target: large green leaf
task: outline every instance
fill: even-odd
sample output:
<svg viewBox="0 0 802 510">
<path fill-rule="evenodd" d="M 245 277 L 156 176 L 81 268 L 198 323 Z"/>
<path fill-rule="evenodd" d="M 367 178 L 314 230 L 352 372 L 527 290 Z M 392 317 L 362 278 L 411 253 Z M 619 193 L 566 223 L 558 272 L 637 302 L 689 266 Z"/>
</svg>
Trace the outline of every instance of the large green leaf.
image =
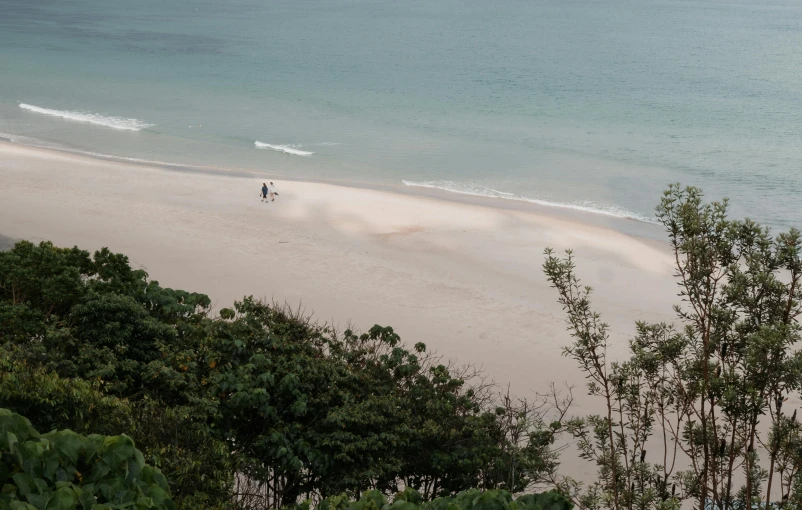
<svg viewBox="0 0 802 510">
<path fill-rule="evenodd" d="M 101 460 L 109 466 L 113 470 L 119 469 L 122 465 L 127 466 L 128 459 L 133 457 L 134 449 L 134 444 L 130 437 L 121 434 L 121 436 L 107 437 L 104 443 L 104 450 L 101 454 Z"/>
<path fill-rule="evenodd" d="M 51 496 L 52 495 L 48 492 L 49 493 L 37 494 L 32 493 L 27 495 L 25 499 L 31 504 L 39 510 L 45 510 L 47 503 Z"/>
<path fill-rule="evenodd" d="M 43 437 L 51 442 L 57 452 L 68 459 L 74 466 L 78 461 L 79 456 L 86 446 L 86 439 L 83 437 L 69 430 L 64 430 L 46 434 Z"/>
<path fill-rule="evenodd" d="M 20 493 L 25 496 L 32 493 L 39 493 L 38 488 L 32 476 L 26 473 L 17 473 L 12 476 L 12 480 L 13 480 Z"/>
<path fill-rule="evenodd" d="M 76 507 L 78 502 L 78 498 L 75 493 L 71 488 L 63 487 L 55 491 L 47 503 L 45 510 L 70 510 Z"/>
</svg>

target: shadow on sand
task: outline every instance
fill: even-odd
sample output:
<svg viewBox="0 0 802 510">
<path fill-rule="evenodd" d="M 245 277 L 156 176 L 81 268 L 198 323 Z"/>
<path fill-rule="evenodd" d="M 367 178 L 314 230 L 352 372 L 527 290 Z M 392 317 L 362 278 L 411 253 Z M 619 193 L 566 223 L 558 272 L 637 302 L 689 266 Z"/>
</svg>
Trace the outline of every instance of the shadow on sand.
<svg viewBox="0 0 802 510">
<path fill-rule="evenodd" d="M 0 251 L 5 251 L 11 249 L 14 245 L 16 241 L 16 240 L 13 239 L 6 236 L 0 235 Z"/>
</svg>

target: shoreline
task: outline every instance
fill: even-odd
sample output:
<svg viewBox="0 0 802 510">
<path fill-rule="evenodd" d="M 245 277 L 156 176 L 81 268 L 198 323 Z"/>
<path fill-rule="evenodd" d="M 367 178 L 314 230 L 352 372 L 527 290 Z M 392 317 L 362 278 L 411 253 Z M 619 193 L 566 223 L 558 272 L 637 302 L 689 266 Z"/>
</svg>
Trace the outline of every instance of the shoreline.
<svg viewBox="0 0 802 510">
<path fill-rule="evenodd" d="M 580 209 L 573 205 L 557 203 L 551 204 L 540 203 L 525 199 L 495 197 L 431 187 L 402 184 L 383 184 L 331 179 L 296 177 L 253 169 L 230 167 L 210 167 L 172 162 L 152 161 L 129 157 L 98 153 L 64 147 L 49 147 L 47 141 L 35 139 L 45 145 L 30 144 L 0 136 L 0 143 L 13 144 L 38 150 L 62 153 L 95 160 L 158 168 L 169 171 L 193 174 L 214 175 L 247 179 L 257 179 L 270 178 L 290 182 L 299 182 L 327 184 L 337 186 L 433 198 L 438 200 L 490 207 L 504 210 L 527 211 L 611 229 L 630 235 L 652 241 L 660 241 L 664 239 L 664 232 L 659 224 L 641 219 L 617 215 L 600 210 L 594 211 Z"/>
<path fill-rule="evenodd" d="M 582 377 L 572 360 L 562 357 L 562 347 L 571 341 L 557 297 L 541 272 L 543 248 L 574 249 L 578 274 L 584 283 L 596 287 L 593 304 L 611 326 L 611 356 L 623 355 L 636 320 L 672 321 L 676 291 L 667 244 L 563 217 L 535 212 L 533 208 L 500 208 L 484 205 L 491 200 L 450 201 L 432 197 L 311 182 L 281 180 L 277 202 L 265 205 L 256 198 L 261 179 L 249 182 L 240 177 L 187 173 L 146 165 L 115 162 L 10 143 L 0 143 L 0 234 L 14 239 L 47 240 L 92 251 L 104 247 L 123 253 L 163 285 L 208 294 L 218 308 L 249 295 L 299 307 L 342 330 L 352 325 L 363 331 L 376 324 L 392 326 L 409 345 L 421 341 L 447 359 L 482 366 L 491 379 L 525 397 L 546 389 L 549 382 L 575 384 L 578 403 L 586 402 Z"/>
</svg>

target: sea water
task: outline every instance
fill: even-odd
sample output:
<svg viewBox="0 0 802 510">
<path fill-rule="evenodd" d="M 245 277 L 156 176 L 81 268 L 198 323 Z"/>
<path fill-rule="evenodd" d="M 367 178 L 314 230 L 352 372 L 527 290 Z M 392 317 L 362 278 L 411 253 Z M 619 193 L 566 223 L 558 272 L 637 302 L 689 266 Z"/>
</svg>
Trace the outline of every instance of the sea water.
<svg viewBox="0 0 802 510">
<path fill-rule="evenodd" d="M 701 186 L 711 198 L 731 197 L 734 211 L 780 228 L 802 225 L 802 5 L 799 0 L 400 0 L 140 0 L 133 2 L 98 0 L 0 0 L 0 136 L 22 143 L 221 172 L 248 172 L 413 190 L 428 188 L 577 209 L 591 213 L 650 221 L 662 190 L 672 182 Z"/>
</svg>

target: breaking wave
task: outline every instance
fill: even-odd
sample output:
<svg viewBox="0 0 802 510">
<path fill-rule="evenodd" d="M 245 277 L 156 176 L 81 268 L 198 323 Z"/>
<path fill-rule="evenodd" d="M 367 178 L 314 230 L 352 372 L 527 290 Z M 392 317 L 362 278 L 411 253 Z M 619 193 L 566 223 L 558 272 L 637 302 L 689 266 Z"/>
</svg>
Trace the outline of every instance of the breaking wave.
<svg viewBox="0 0 802 510">
<path fill-rule="evenodd" d="M 531 203 L 543 206 L 575 210 L 590 213 L 625 219 L 630 219 L 647 223 L 656 223 L 653 219 L 626 209 L 614 206 L 602 206 L 588 201 L 577 203 L 548 201 L 540 199 L 535 199 L 486 187 L 478 184 L 443 180 L 431 181 L 414 181 L 402 180 L 403 184 L 410 187 L 430 188 L 448 192 L 474 196 L 518 201 Z"/>
<path fill-rule="evenodd" d="M 299 145 L 276 145 L 264 143 L 257 141 L 254 142 L 256 148 L 261 149 L 267 149 L 292 155 L 303 156 L 309 156 L 315 153 L 314 152 L 298 149 Z"/>
<path fill-rule="evenodd" d="M 155 126 L 136 119 L 125 118 L 110 116 L 106 116 L 94 113 L 52 109 L 44 108 L 20 102 L 19 107 L 32 112 L 45 115 L 52 116 L 74 121 L 89 123 L 120 130 L 137 131 Z"/>
</svg>

